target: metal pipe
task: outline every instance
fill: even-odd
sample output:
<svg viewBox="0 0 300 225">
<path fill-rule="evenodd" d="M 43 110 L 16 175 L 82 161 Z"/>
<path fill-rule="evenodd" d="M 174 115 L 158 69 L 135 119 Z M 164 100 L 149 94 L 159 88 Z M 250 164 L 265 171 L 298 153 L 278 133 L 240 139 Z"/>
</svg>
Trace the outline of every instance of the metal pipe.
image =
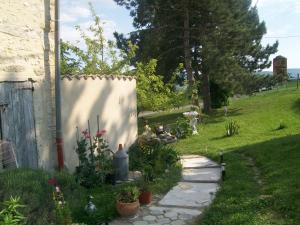
<svg viewBox="0 0 300 225">
<path fill-rule="evenodd" d="M 55 0 L 55 97 L 56 119 L 56 146 L 57 150 L 58 168 L 59 170 L 63 170 L 64 166 L 63 145 L 63 141 L 61 113 L 61 81 L 60 60 L 60 2 L 59 0 Z"/>
</svg>

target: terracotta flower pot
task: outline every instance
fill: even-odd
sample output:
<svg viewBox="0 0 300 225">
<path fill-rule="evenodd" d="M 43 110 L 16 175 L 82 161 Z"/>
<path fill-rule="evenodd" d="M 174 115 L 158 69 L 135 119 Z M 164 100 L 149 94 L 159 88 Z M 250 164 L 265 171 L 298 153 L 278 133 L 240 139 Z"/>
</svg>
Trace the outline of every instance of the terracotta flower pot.
<svg viewBox="0 0 300 225">
<path fill-rule="evenodd" d="M 139 200 L 140 204 L 150 204 L 152 200 L 152 193 L 148 191 L 144 191 L 143 193 L 142 191 L 139 197 Z"/>
<path fill-rule="evenodd" d="M 124 217 L 128 217 L 133 216 L 138 212 L 140 205 L 138 199 L 136 202 L 130 203 L 125 203 L 118 201 L 116 206 L 117 210 L 120 215 L 120 216 Z"/>
</svg>

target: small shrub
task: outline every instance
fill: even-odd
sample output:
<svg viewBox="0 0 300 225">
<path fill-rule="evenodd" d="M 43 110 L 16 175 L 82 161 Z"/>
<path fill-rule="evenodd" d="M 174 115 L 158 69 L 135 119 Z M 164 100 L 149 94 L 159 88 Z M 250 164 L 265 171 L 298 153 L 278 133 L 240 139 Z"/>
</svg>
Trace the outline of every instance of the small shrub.
<svg viewBox="0 0 300 225">
<path fill-rule="evenodd" d="M 227 122 L 225 126 L 226 132 L 226 136 L 230 137 L 235 135 L 239 133 L 239 129 L 240 127 L 236 121 L 231 120 Z"/>
<path fill-rule="evenodd" d="M 162 174 L 167 169 L 173 166 L 178 162 L 179 158 L 179 154 L 172 146 L 168 145 L 157 144 L 152 146 L 153 145 L 149 145 L 137 143 L 130 147 L 129 152 L 129 166 L 131 170 L 138 170 L 142 171 L 149 166 L 153 169 L 153 174 L 150 176 L 156 177 Z"/>
<path fill-rule="evenodd" d="M 286 122 L 285 124 L 283 121 L 280 121 L 279 126 L 275 129 L 277 130 L 281 130 L 287 128 Z"/>
<path fill-rule="evenodd" d="M 72 223 L 72 221 L 71 212 L 67 203 L 64 198 L 64 196 L 60 189 L 56 180 L 56 179 L 53 178 L 48 180 L 48 184 L 53 186 L 54 187 L 53 194 L 54 209 L 55 215 L 55 224 L 58 225 L 71 225 Z"/>
<path fill-rule="evenodd" d="M 3 203 L 4 207 L 5 208 L 1 211 L 0 212 L 0 224 L 3 225 L 21 225 L 25 224 L 25 218 L 21 212 L 19 210 L 20 208 L 24 208 L 25 206 L 20 204 L 20 199 L 19 197 L 13 198 L 15 197 L 9 197 L 11 198 Z"/>
<path fill-rule="evenodd" d="M 192 135 L 192 128 L 191 128 L 189 119 L 181 117 L 179 117 L 176 122 L 176 126 L 175 133 L 177 138 L 186 138 Z"/>
<path fill-rule="evenodd" d="M 140 193 L 139 189 L 135 186 L 127 186 L 120 190 L 120 191 L 117 197 L 118 201 L 125 203 L 131 203 L 136 202 L 140 194 Z"/>
<path fill-rule="evenodd" d="M 91 188 L 100 185 L 104 183 L 108 175 L 113 173 L 113 169 L 112 158 L 110 150 L 109 150 L 107 141 L 103 137 L 105 130 L 98 131 L 95 137 L 93 137 L 89 134 L 87 130 L 83 132 L 83 137 L 79 140 L 77 140 L 77 144 L 76 153 L 78 154 L 79 162 L 79 166 L 76 167 L 75 175 L 78 182 L 83 186 L 87 188 Z"/>
</svg>

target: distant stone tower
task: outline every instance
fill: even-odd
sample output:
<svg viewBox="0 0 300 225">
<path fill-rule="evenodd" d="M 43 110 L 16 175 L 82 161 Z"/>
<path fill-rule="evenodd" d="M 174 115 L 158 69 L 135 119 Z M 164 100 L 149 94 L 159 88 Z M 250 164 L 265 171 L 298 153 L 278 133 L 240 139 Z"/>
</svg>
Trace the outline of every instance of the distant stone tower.
<svg viewBox="0 0 300 225">
<path fill-rule="evenodd" d="M 277 77 L 278 81 L 282 83 L 282 82 L 287 81 L 288 77 L 287 68 L 287 58 L 286 58 L 282 56 L 277 56 L 277 57 L 273 59 L 273 75 Z"/>
</svg>

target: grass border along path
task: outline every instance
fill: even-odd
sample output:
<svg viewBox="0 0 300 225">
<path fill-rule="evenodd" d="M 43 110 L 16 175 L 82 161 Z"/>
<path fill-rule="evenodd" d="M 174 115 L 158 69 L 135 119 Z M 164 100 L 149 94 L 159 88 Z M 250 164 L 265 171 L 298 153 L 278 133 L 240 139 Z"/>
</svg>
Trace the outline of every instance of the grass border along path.
<svg viewBox="0 0 300 225">
<path fill-rule="evenodd" d="M 300 117 L 300 92 L 293 89 L 286 89 L 282 90 L 266 92 L 255 96 L 242 98 L 231 102 L 228 117 L 224 117 L 222 110 L 216 111 L 211 117 L 203 117 L 203 124 L 199 125 L 200 135 L 181 140 L 174 145 L 181 154 L 198 154 L 207 156 L 216 161 L 218 160 L 219 152 L 223 150 L 225 160 L 227 177 L 210 208 L 207 209 L 198 224 L 207 225 L 300 225 L 300 219 Z M 182 111 L 177 113 L 172 113 L 146 117 L 150 123 L 156 123 L 160 121 L 165 124 L 173 124 L 177 117 L 182 115 Z M 237 121 L 240 126 L 240 134 L 233 137 L 224 137 L 226 121 L 231 119 Z M 283 129 L 277 129 L 281 124 L 285 125 Z"/>
</svg>

